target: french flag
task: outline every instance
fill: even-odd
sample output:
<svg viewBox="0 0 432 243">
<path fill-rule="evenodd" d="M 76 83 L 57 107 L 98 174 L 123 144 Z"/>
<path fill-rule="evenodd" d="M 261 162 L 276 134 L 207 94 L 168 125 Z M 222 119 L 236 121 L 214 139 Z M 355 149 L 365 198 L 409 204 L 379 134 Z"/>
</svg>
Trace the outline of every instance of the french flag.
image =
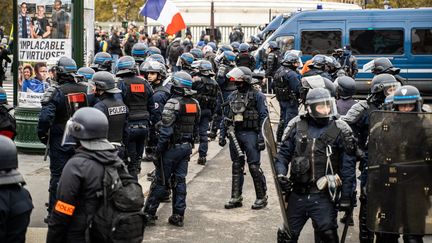
<svg viewBox="0 0 432 243">
<path fill-rule="evenodd" d="M 181 30 L 186 28 L 186 25 L 178 9 L 174 4 L 174 3 L 169 0 L 148 0 L 142 8 L 141 7 L 140 15 L 148 17 L 160 23 L 165 26 L 165 32 L 170 35 L 175 33 Z"/>
</svg>

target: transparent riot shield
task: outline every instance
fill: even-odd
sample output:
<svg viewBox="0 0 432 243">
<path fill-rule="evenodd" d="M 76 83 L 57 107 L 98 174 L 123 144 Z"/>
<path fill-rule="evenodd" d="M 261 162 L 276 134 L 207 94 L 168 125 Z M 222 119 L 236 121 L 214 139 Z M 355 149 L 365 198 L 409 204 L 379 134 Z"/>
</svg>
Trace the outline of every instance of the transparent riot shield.
<svg viewBox="0 0 432 243">
<path fill-rule="evenodd" d="M 274 136 L 269 117 L 267 117 L 264 121 L 262 125 L 262 133 L 265 141 L 271 167 L 274 180 L 275 180 L 275 184 L 281 211 L 283 220 L 284 227 L 289 235 L 289 228 L 287 216 L 286 211 L 287 207 L 287 203 L 284 195 L 278 181 L 277 174 L 275 167 L 275 158 L 277 154 L 277 147 Z"/>
<path fill-rule="evenodd" d="M 385 111 L 372 112 L 370 117 L 368 150 L 369 156 L 367 190 L 367 216 L 367 222 L 369 229 L 375 232 L 382 232 L 404 234 L 432 234 L 432 211 L 431 207 L 432 197 L 432 113 L 405 113 Z"/>
</svg>

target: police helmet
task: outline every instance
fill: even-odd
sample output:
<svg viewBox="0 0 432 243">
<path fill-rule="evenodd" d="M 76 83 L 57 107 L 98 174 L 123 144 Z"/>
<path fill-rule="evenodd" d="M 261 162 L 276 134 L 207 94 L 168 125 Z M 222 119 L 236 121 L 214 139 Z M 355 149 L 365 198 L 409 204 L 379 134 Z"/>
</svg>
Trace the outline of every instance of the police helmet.
<svg viewBox="0 0 432 243">
<path fill-rule="evenodd" d="M 230 44 L 233 49 L 234 52 L 238 52 L 239 50 L 240 43 L 236 41 L 234 42 L 233 42 Z"/>
<path fill-rule="evenodd" d="M 245 82 L 249 84 L 253 83 L 252 82 L 252 73 L 250 69 L 246 67 L 242 66 L 241 67 L 237 67 L 232 69 L 231 71 L 226 74 L 226 76 L 230 81 L 235 82 Z"/>
<path fill-rule="evenodd" d="M 209 45 L 207 43 L 207 45 L 203 47 L 202 51 L 204 55 L 208 52 L 213 52 L 214 49 Z"/>
<path fill-rule="evenodd" d="M 397 74 L 401 71 L 399 70 L 401 69 L 393 67 L 393 65 L 389 59 L 385 57 L 381 57 L 383 58 L 377 58 L 367 63 L 363 66 L 363 71 L 370 71 L 374 74 L 377 75 L 382 73 L 386 73 Z"/>
<path fill-rule="evenodd" d="M 202 59 L 204 57 L 203 52 L 203 51 L 197 48 L 192 48 L 189 52 L 194 56 L 195 60 L 200 59 Z"/>
<path fill-rule="evenodd" d="M 295 64 L 300 64 L 300 59 L 296 54 L 292 53 L 287 53 L 284 57 L 281 62 L 281 65 L 286 66 L 295 66 Z"/>
<path fill-rule="evenodd" d="M 186 66 L 190 66 L 193 62 L 195 58 L 191 53 L 183 53 L 179 58 L 181 62 L 182 65 L 181 66 L 185 65 Z"/>
<path fill-rule="evenodd" d="M 250 41 L 252 44 L 259 45 L 261 40 L 260 39 L 258 36 L 252 35 L 250 37 Z"/>
<path fill-rule="evenodd" d="M 230 51 L 225 51 L 223 56 L 223 62 L 228 65 L 235 65 L 236 56 L 237 56 L 234 52 Z"/>
<path fill-rule="evenodd" d="M 166 65 L 165 59 L 162 55 L 158 54 L 154 54 L 150 55 L 149 57 L 147 57 L 146 61 L 156 61 L 164 65 Z"/>
<path fill-rule="evenodd" d="M 308 93 L 306 97 L 305 103 L 306 109 L 309 115 L 316 120 L 324 118 L 324 119 L 332 117 L 337 115 L 337 110 L 335 100 L 330 94 L 328 90 L 324 88 L 314 88 L 316 89 L 311 89 Z"/>
<path fill-rule="evenodd" d="M 140 68 L 140 71 L 142 71 L 146 77 L 147 79 L 147 74 L 151 72 L 156 73 L 157 73 L 160 75 L 160 79 L 162 79 L 166 78 L 167 74 L 166 68 L 165 65 L 157 61 L 152 60 L 148 60 L 142 64 Z"/>
<path fill-rule="evenodd" d="M 353 96 L 356 92 L 356 87 L 355 80 L 350 77 L 346 76 L 342 76 L 335 79 L 334 85 L 336 86 L 336 90 L 337 96 L 339 96 L 341 98 L 349 98 Z"/>
<path fill-rule="evenodd" d="M 127 74 L 135 74 L 136 72 L 135 60 L 133 57 L 129 56 L 122 56 L 118 61 L 116 68 L 116 74 L 117 76 Z"/>
<path fill-rule="evenodd" d="M 109 53 L 105 52 L 100 52 L 96 54 L 94 58 L 94 62 L 95 66 L 91 67 L 98 70 L 96 71 L 110 71 L 111 69 L 112 61 L 112 57 Z"/>
<path fill-rule="evenodd" d="M 313 76 L 303 77 L 301 80 L 300 95 L 300 99 L 304 102 L 309 91 L 318 88 L 322 88 L 327 89 L 332 97 L 336 97 L 336 88 L 333 82 L 328 79 L 323 77 L 319 75 L 315 75 Z"/>
<path fill-rule="evenodd" d="M 415 106 L 414 112 L 415 111 L 420 112 L 422 108 L 423 102 L 422 98 L 418 89 L 415 87 L 411 85 L 406 85 L 398 88 L 395 92 L 393 98 L 393 106 L 397 111 L 398 109 L 398 105 L 410 104 L 414 104 Z"/>
<path fill-rule="evenodd" d="M 279 47 L 276 41 L 269 41 L 268 44 L 268 48 L 271 48 L 269 49 L 275 50 L 279 49 Z"/>
<path fill-rule="evenodd" d="M 149 55 L 156 54 L 161 54 L 161 50 L 158 48 L 154 46 L 152 46 L 148 48 L 148 53 Z"/>
<path fill-rule="evenodd" d="M 328 62 L 328 60 L 326 56 L 321 54 L 316 54 L 312 59 L 311 63 L 309 64 L 309 68 L 323 69 L 321 70 L 323 70 Z"/>
<path fill-rule="evenodd" d="M 2 158 L 0 164 L 0 170 L 6 170 L 17 169 L 18 167 L 17 149 L 15 143 L 9 138 L 5 136 L 1 135 L 0 136 L 0 145 L 1 143 L 0 150 L 0 157 Z"/>
<path fill-rule="evenodd" d="M 147 50 L 148 48 L 146 44 L 144 43 L 137 43 L 133 45 L 131 53 L 132 57 L 134 57 L 136 62 L 141 63 L 143 62 L 147 55 Z"/>
<path fill-rule="evenodd" d="M 5 88 L 0 87 L 0 105 L 2 104 L 6 104 L 8 103 L 7 98 L 7 94 L 5 90 L 3 89 Z"/>
<path fill-rule="evenodd" d="M 213 72 L 213 68 L 211 62 L 210 62 L 206 60 L 197 60 L 199 61 L 194 61 L 192 64 L 192 68 L 197 69 L 201 75 L 206 76 L 213 76 L 216 74 Z"/>
<path fill-rule="evenodd" d="M 95 108 L 87 107 L 83 107 L 76 111 L 66 124 L 62 142 L 62 146 L 65 145 L 76 145 L 79 140 L 81 146 L 89 150 L 97 151 L 98 150 L 111 150 L 116 148 L 108 142 L 107 138 L 109 126 L 107 117 L 103 112 Z"/>
<path fill-rule="evenodd" d="M 191 75 L 184 71 L 180 71 L 175 73 L 174 73 L 171 79 L 172 87 L 171 85 L 171 90 L 172 92 L 182 96 L 188 96 L 192 95 L 196 93 L 196 91 L 192 90 L 192 85 L 193 81 Z"/>
<path fill-rule="evenodd" d="M 95 73 L 94 69 L 93 69 L 89 67 L 82 67 L 78 69 L 77 74 L 80 75 L 84 76 L 85 80 L 91 80 L 93 76 Z"/>
<path fill-rule="evenodd" d="M 383 73 L 385 74 L 380 74 L 375 76 L 372 80 L 371 85 L 371 94 L 375 94 L 382 93 L 386 96 L 393 94 L 400 85 L 400 83 L 396 80 L 394 76 L 389 74 Z"/>
<path fill-rule="evenodd" d="M 56 70 L 57 75 L 65 74 L 69 74 L 74 73 L 77 71 L 77 66 L 75 61 L 71 58 L 64 56 L 62 56 L 57 62 L 55 70 Z"/>
<path fill-rule="evenodd" d="M 121 90 L 116 87 L 114 76 L 109 72 L 105 71 L 98 71 L 100 72 L 96 72 L 93 76 L 93 83 L 95 84 L 96 90 L 99 90 L 104 91 L 108 93 L 121 93 Z"/>
<path fill-rule="evenodd" d="M 250 45 L 246 43 L 241 43 L 238 49 L 239 49 L 239 52 L 248 52 L 250 48 Z"/>
<path fill-rule="evenodd" d="M 207 45 L 209 45 L 212 49 L 215 53 L 217 49 L 217 45 L 213 42 L 208 42 Z"/>
<path fill-rule="evenodd" d="M 233 51 L 233 47 L 230 45 L 222 45 L 219 50 L 221 50 L 218 52 L 223 52 L 230 51 L 232 52 Z"/>
<path fill-rule="evenodd" d="M 341 65 L 340 64 L 334 57 L 330 56 L 331 57 L 326 56 L 326 64 L 329 68 L 331 71 L 335 71 L 341 68 Z"/>
</svg>

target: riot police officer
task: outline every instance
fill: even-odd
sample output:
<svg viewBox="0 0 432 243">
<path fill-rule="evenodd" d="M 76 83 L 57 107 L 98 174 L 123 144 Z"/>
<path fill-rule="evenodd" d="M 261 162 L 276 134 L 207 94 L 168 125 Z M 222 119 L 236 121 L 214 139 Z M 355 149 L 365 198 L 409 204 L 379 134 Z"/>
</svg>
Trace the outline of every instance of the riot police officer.
<svg viewBox="0 0 432 243">
<path fill-rule="evenodd" d="M 260 152 L 265 149 L 264 140 L 260 129 L 264 120 L 268 115 L 265 96 L 262 92 L 258 91 L 251 86 L 252 78 L 252 73 L 247 67 L 238 67 L 230 71 L 227 75 L 228 79 L 237 86 L 237 91 L 234 91 L 227 99 L 228 104 L 224 110 L 224 117 L 220 132 L 219 145 L 223 147 L 226 143 L 226 136 L 231 140 L 229 145 L 232 164 L 232 189 L 231 198 L 225 205 L 226 210 L 243 206 L 242 190 L 244 178 L 243 173 L 246 159 L 253 181 L 257 198 L 251 208 L 256 210 L 264 208 L 267 204 L 266 183 L 265 177 L 260 167 Z"/>
<path fill-rule="evenodd" d="M 184 71 L 190 74 L 194 71 L 193 70 L 191 66 L 195 58 L 191 53 L 184 53 L 179 56 L 176 66 L 179 66 L 181 71 Z"/>
<path fill-rule="evenodd" d="M 352 53 L 350 46 L 346 46 L 342 49 L 336 49 L 334 54 L 333 55 L 340 64 L 341 65 L 341 69 L 343 69 L 348 76 L 354 79 L 358 71 L 357 59 L 356 58 Z"/>
<path fill-rule="evenodd" d="M 132 46 L 131 56 L 136 60 L 134 61 L 138 64 L 136 65 L 139 66 L 144 62 L 146 58 L 148 53 L 147 52 L 148 48 L 146 44 L 144 43 L 137 43 Z"/>
<path fill-rule="evenodd" d="M 90 106 L 94 106 L 98 101 L 96 96 L 95 95 L 95 89 L 94 85 L 92 81 L 93 76 L 95 73 L 94 69 L 93 69 L 89 67 L 82 67 L 77 70 L 77 74 L 83 77 L 81 80 L 78 80 L 78 83 L 87 86 L 87 95 L 88 105 Z"/>
<path fill-rule="evenodd" d="M 121 79 L 118 82 L 118 87 L 122 92 L 123 101 L 129 109 L 128 130 L 129 128 L 128 135 L 127 149 L 130 160 L 128 166 L 128 171 L 136 178 L 139 173 L 141 168 L 141 163 L 140 163 L 144 150 L 145 143 L 148 137 L 148 132 L 151 120 L 153 117 L 155 107 L 153 99 L 153 90 L 147 81 L 137 75 L 137 71 L 135 65 L 135 60 L 129 56 L 124 56 L 119 59 L 117 66 L 117 71 L 116 75 Z"/>
<path fill-rule="evenodd" d="M 200 121 L 198 125 L 199 141 L 199 150 L 198 148 L 199 157 L 197 163 L 202 165 L 206 165 L 206 159 L 208 148 L 208 137 L 207 132 L 209 129 L 209 124 L 216 109 L 217 102 L 217 98 L 220 92 L 218 84 L 213 78 L 214 75 L 212 66 L 210 62 L 206 60 L 202 60 L 196 61 L 191 66 L 197 70 L 193 80 L 194 81 L 192 87 L 193 90 L 197 91 L 197 93 L 194 97 L 199 103 L 201 111 Z"/>
<path fill-rule="evenodd" d="M 158 54 L 161 55 L 161 51 L 158 47 L 152 46 L 150 46 L 147 51 L 148 55 Z"/>
<path fill-rule="evenodd" d="M 126 150 L 124 144 L 126 144 L 128 139 L 127 134 L 128 130 L 127 128 L 128 108 L 124 103 L 122 99 L 116 98 L 115 95 L 121 93 L 121 90 L 116 87 L 114 76 L 110 73 L 105 71 L 99 71 L 94 75 L 93 79 L 96 89 L 96 95 L 100 101 L 94 105 L 94 109 L 95 108 L 103 112 L 107 117 L 109 126 L 108 131 L 108 141 L 116 147 L 119 151 L 119 157 L 126 161 Z"/>
<path fill-rule="evenodd" d="M 280 52 L 279 47 L 276 41 L 270 41 L 268 45 L 267 52 L 268 52 L 264 62 L 265 75 L 267 79 L 267 92 L 270 93 L 270 88 L 272 85 L 273 77 L 275 73 L 280 66 L 280 60 L 282 57 Z"/>
<path fill-rule="evenodd" d="M 357 103 L 358 102 L 353 99 L 353 96 L 356 92 L 356 87 L 355 80 L 348 76 L 337 77 L 334 83 L 336 87 L 336 103 L 339 116 L 340 115 L 346 115 L 348 111 L 351 107 Z"/>
<path fill-rule="evenodd" d="M 232 48 L 234 53 L 237 54 L 239 53 L 239 50 L 240 42 L 236 41 L 232 42 L 230 44 Z"/>
<path fill-rule="evenodd" d="M 195 48 L 193 48 L 188 52 L 193 55 L 195 60 L 199 60 L 204 58 L 204 55 L 201 49 Z"/>
<path fill-rule="evenodd" d="M 309 91 L 305 102 L 307 113 L 298 116 L 291 121 L 287 128 L 288 132 L 282 143 L 281 148 L 276 157 L 275 167 L 279 182 L 286 194 L 288 202 L 287 214 L 289 229 L 278 229 L 278 242 L 297 242 L 300 232 L 307 220 L 311 218 L 316 232 L 324 243 L 339 242 L 337 231 L 337 203 L 339 211 L 346 211 L 350 209 L 353 190 L 352 186 L 355 180 L 356 144 L 350 128 L 345 122 L 334 118 L 337 114 L 334 98 L 330 95 L 329 91 L 323 88 L 316 88 Z M 288 179 L 286 176 L 291 162 L 291 172 Z M 341 190 L 340 199 L 338 194 Z"/>
<path fill-rule="evenodd" d="M 326 68 L 327 64 L 332 62 L 333 61 L 324 55 L 319 54 L 314 56 L 311 60 L 311 62 L 308 67 L 310 68 L 308 71 L 303 74 L 303 77 L 313 76 L 315 75 L 319 75 L 332 81 L 333 81 L 331 75 L 327 72 Z"/>
<path fill-rule="evenodd" d="M 111 72 L 112 70 L 113 61 L 112 57 L 109 53 L 105 52 L 99 52 L 94 56 L 94 60 L 92 65 L 90 67 L 96 71 L 106 71 Z"/>
<path fill-rule="evenodd" d="M 377 58 L 371 61 L 363 66 L 363 70 L 366 71 L 371 70 L 371 72 L 375 75 L 384 74 L 384 73 L 388 74 L 393 75 L 400 84 L 403 85 L 405 84 L 405 79 L 399 75 L 400 71 L 400 68 L 395 68 L 389 59 L 385 57 L 380 57 L 382 58 Z"/>
<path fill-rule="evenodd" d="M 28 191 L 24 188 L 25 182 L 23 177 L 20 172 L 17 171 L 18 165 L 18 159 L 16 146 L 12 140 L 6 136 L 0 135 L 0 156 L 2 159 L 0 163 L 0 226 L 0 239 L 4 242 L 24 243 L 27 229 L 30 222 L 30 217 L 33 207 L 31 196 Z"/>
<path fill-rule="evenodd" d="M 73 59 L 66 57 L 61 57 L 54 68 L 55 79 L 58 85 L 49 88 L 41 101 L 42 107 L 38 123 L 38 136 L 41 142 L 47 145 L 49 149 L 50 165 L 49 199 L 48 208 L 48 214 L 50 214 L 56 199 L 56 195 L 57 185 L 65 164 L 74 153 L 74 148 L 71 146 L 61 146 L 61 142 L 67 120 L 71 117 L 76 110 L 80 108 L 88 105 L 87 98 L 87 86 L 77 83 L 75 77 L 77 69 L 76 63 Z"/>
<path fill-rule="evenodd" d="M 242 66 L 248 67 L 249 69 L 254 70 L 255 68 L 256 62 L 255 64 L 255 59 L 250 53 L 249 54 L 250 48 L 249 44 L 245 43 L 241 43 L 239 47 L 239 53 L 236 58 L 236 65 L 237 67 Z"/>
<path fill-rule="evenodd" d="M 194 128 L 198 123 L 200 115 L 200 108 L 198 102 L 190 97 L 195 93 L 192 89 L 192 77 L 184 71 L 178 71 L 172 76 L 171 97 L 167 102 L 162 113 L 162 121 L 159 138 L 153 160 L 156 166 L 156 182 L 150 192 L 144 211 L 149 215 L 150 224 L 154 224 L 157 209 L 166 192 L 167 186 L 171 184 L 172 190 L 172 199 L 173 205 L 172 214 L 169 218 L 169 223 L 176 226 L 181 227 L 184 225 L 184 215 L 186 207 L 186 179 L 188 164 L 192 150 L 192 145 L 194 138 Z"/>
<path fill-rule="evenodd" d="M 78 75 L 82 75 L 85 79 L 87 82 L 92 80 L 92 78 L 95 73 L 94 69 L 93 69 L 89 67 L 82 67 L 78 69 L 77 72 Z"/>
<path fill-rule="evenodd" d="M 8 105 L 7 96 L 6 92 L 1 86 L 0 89 L 0 135 L 2 135 L 11 138 L 9 139 L 14 139 L 16 135 L 16 121 L 14 117 L 14 110 L 12 106 Z"/>
<path fill-rule="evenodd" d="M 286 54 L 281 62 L 281 67 L 275 72 L 273 85 L 272 87 L 275 93 L 280 106 L 280 118 L 276 134 L 277 142 L 280 143 L 282 138 L 283 132 L 285 128 L 291 119 L 298 115 L 298 100 L 300 89 L 301 84 L 299 78 L 299 74 L 297 73 L 297 69 L 300 63 L 297 55 L 290 53 Z"/>
<path fill-rule="evenodd" d="M 373 242 L 374 237 L 372 232 L 368 229 L 366 224 L 367 212 L 367 199 L 366 194 L 367 168 L 368 161 L 367 152 L 367 143 L 369 127 L 369 116 L 371 112 L 382 109 L 386 97 L 393 95 L 396 90 L 401 84 L 395 79 L 395 77 L 389 74 L 381 74 L 374 77 L 372 80 L 370 93 L 366 101 L 361 101 L 351 107 L 345 116 L 342 116 L 341 119 L 348 123 L 352 129 L 358 141 L 358 145 L 360 153 L 360 161 L 359 170 L 361 171 L 360 180 L 360 186 L 361 190 L 360 197 L 359 229 L 360 233 L 359 237 L 361 243 L 368 243 Z"/>
</svg>

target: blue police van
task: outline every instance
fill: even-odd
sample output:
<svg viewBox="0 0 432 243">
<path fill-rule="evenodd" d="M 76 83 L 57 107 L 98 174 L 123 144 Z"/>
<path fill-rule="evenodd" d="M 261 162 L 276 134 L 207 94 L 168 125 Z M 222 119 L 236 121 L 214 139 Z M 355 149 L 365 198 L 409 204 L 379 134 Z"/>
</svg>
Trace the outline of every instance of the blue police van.
<svg viewBox="0 0 432 243">
<path fill-rule="evenodd" d="M 276 41 L 283 52 L 291 49 L 302 50 L 302 62 L 311 58 L 312 51 L 317 50 L 322 54 L 331 55 L 335 49 L 348 45 L 351 47 L 352 53 L 358 60 L 359 72 L 356 77 L 357 86 L 359 94 L 366 94 L 370 87 L 370 82 L 373 76 L 370 72 L 363 71 L 363 65 L 378 57 L 386 57 L 390 59 L 394 66 L 401 69 L 400 75 L 406 79 L 408 83 L 419 88 L 424 98 L 432 99 L 432 8 L 421 8 L 417 9 L 395 9 L 347 10 L 325 10 L 307 11 L 296 13 L 284 22 L 263 44 L 260 48 L 266 49 L 269 41 Z"/>
</svg>

